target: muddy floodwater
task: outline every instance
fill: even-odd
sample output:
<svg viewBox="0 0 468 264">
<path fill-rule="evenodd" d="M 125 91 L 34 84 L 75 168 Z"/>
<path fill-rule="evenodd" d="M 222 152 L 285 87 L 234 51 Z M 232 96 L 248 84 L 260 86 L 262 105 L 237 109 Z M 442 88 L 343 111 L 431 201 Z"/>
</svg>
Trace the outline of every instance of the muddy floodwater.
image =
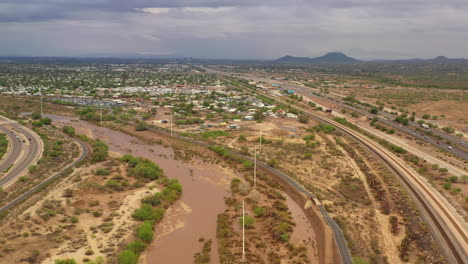
<svg viewBox="0 0 468 264">
<path fill-rule="evenodd" d="M 301 244 L 306 246 L 308 255 L 312 263 L 319 263 L 317 248 L 315 244 L 316 238 L 315 240 L 316 235 L 305 213 L 288 195 L 283 193 L 286 198 L 286 204 L 290 211 L 294 221 L 296 225 L 295 224 L 294 230 L 291 237 L 291 241 L 297 244 Z"/>
<path fill-rule="evenodd" d="M 157 163 L 169 178 L 177 178 L 183 186 L 183 194 L 180 200 L 166 211 L 166 215 L 156 227 L 155 232 L 155 238 L 142 262 L 151 264 L 156 263 L 193 263 L 194 254 L 201 251 L 203 244 L 199 239 L 212 239 L 211 264 L 218 264 L 219 260 L 216 236 L 216 217 L 226 209 L 224 198 L 229 195 L 229 185 L 232 177 L 237 176 L 234 172 L 218 165 L 208 164 L 195 160 L 188 163 L 174 159 L 174 153 L 172 148 L 165 148 L 159 145 L 149 145 L 135 137 L 110 129 L 101 127 L 73 118 L 55 115 L 46 115 L 54 120 L 54 124 L 58 126 L 69 125 L 75 127 L 77 134 L 83 134 L 89 137 L 102 140 L 108 144 L 110 151 L 147 158 Z M 293 201 L 289 196 L 285 194 L 287 205 L 296 224 L 291 240 L 298 244 L 306 245 L 311 263 L 318 263 L 317 252 L 315 244 L 315 233 L 302 208 Z"/>
<path fill-rule="evenodd" d="M 134 137 L 111 129 L 103 128 L 72 118 L 61 116 L 49 115 L 57 126 L 73 125 L 78 133 L 100 139 L 108 144 L 110 151 L 124 154 L 128 153 L 133 155 L 147 158 L 157 163 L 169 178 L 177 178 L 183 186 L 183 194 L 180 200 L 168 210 L 165 216 L 155 229 L 155 239 L 150 246 L 144 263 L 192 263 L 194 254 L 200 251 L 203 245 L 198 238 L 212 239 L 212 263 L 219 263 L 218 251 L 216 240 L 216 223 L 217 215 L 223 212 L 225 208 L 224 197 L 228 195 L 229 182 L 235 173 L 216 165 L 206 164 L 199 161 L 193 161 L 189 164 L 174 159 L 174 154 L 171 148 L 167 148 L 157 145 L 149 145 Z"/>
</svg>

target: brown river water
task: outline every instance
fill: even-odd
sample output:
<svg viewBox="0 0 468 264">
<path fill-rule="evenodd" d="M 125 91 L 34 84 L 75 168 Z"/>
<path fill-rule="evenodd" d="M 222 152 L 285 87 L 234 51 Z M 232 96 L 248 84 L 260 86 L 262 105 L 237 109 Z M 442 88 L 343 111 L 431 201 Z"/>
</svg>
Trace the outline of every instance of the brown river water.
<svg viewBox="0 0 468 264">
<path fill-rule="evenodd" d="M 83 134 L 89 137 L 101 139 L 109 145 L 110 151 L 147 158 L 157 163 L 169 178 L 177 178 L 183 186 L 183 194 L 181 198 L 175 205 L 168 209 L 165 217 L 156 227 L 155 231 L 156 237 L 150 246 L 145 258 L 139 262 L 152 264 L 159 263 L 193 263 L 194 254 L 201 251 L 203 243 L 199 242 L 199 238 L 212 239 L 211 264 L 219 264 L 219 259 L 216 240 L 216 216 L 225 210 L 224 197 L 229 196 L 229 184 L 232 178 L 236 176 L 234 172 L 219 165 L 208 164 L 198 161 L 185 162 L 174 159 L 173 149 L 157 145 L 149 145 L 135 137 L 107 128 L 103 128 L 75 118 L 53 115 L 46 115 L 54 120 L 54 124 L 60 127 L 64 125 L 72 125 L 78 134 Z M 297 224 L 292 239 L 296 242 L 304 242 L 311 246 L 315 236 L 313 230 L 300 207 L 288 198 L 287 203 Z M 313 249 L 309 254 L 314 261 Z"/>
</svg>

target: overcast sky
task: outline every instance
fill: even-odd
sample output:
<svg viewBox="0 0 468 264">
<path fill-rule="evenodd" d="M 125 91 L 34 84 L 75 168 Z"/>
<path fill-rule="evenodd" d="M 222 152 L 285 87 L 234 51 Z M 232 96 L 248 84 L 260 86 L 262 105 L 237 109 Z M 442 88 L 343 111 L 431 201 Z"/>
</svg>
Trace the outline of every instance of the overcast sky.
<svg viewBox="0 0 468 264">
<path fill-rule="evenodd" d="M 157 55 L 189 56 L 200 58 L 270 59 L 288 55 L 314 57 L 332 51 L 339 51 L 359 59 L 431 58 L 440 55 L 451 57 L 468 57 L 468 0 L 0 0 L 0 56 L 94 56 Z"/>
</svg>

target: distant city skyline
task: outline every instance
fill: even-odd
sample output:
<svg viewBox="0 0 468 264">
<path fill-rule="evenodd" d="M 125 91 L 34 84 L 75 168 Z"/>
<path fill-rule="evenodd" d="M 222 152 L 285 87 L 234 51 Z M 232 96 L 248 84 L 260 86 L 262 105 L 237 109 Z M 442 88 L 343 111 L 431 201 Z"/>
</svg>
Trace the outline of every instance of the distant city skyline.
<svg viewBox="0 0 468 264">
<path fill-rule="evenodd" d="M 274 59 L 287 55 L 302 57 L 317 57 L 329 52 L 342 52 L 349 56 L 360 60 L 430 58 L 441 55 L 451 58 L 468 58 L 468 1 L 456 0 L 397 0 L 393 1 L 377 0 L 334 0 L 322 1 L 290 0 L 286 1 L 274 0 L 140 0 L 133 1 L 115 0 L 75 0 L 71 2 L 52 0 L 3 0 L 0 4 L 0 56 L 55 56 L 78 57 L 160 57 L 187 57 L 213 59 Z"/>
</svg>

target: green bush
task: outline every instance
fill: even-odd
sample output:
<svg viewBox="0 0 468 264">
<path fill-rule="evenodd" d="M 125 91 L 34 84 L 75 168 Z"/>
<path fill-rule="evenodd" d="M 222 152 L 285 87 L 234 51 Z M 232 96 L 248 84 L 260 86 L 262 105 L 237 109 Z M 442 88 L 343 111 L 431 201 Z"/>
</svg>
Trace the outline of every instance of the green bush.
<svg viewBox="0 0 468 264">
<path fill-rule="evenodd" d="M 42 127 L 43 125 L 44 124 L 40 121 L 33 121 L 31 124 L 36 127 Z"/>
<path fill-rule="evenodd" d="M 151 180 L 155 180 L 163 176 L 163 170 L 157 165 L 153 162 L 149 161 L 140 161 L 135 167 L 132 171 L 136 176 L 146 178 Z"/>
<path fill-rule="evenodd" d="M 37 120 L 41 118 L 41 114 L 38 112 L 34 112 L 31 114 L 31 118 L 35 120 Z"/>
<path fill-rule="evenodd" d="M 96 168 L 95 174 L 98 175 L 102 176 L 106 176 L 110 174 L 110 170 L 105 168 L 98 168 L 97 170 Z"/>
<path fill-rule="evenodd" d="M 41 118 L 40 121 L 45 125 L 50 125 L 52 123 L 52 119 L 47 117 L 43 118 Z"/>
<path fill-rule="evenodd" d="M 128 163 L 130 167 L 135 167 L 140 161 L 140 159 L 129 154 L 124 154 L 126 155 L 123 155 L 120 159 L 124 162 Z"/>
<path fill-rule="evenodd" d="M 141 221 L 146 220 L 153 220 L 154 217 L 153 212 L 154 214 L 152 206 L 148 204 L 143 204 L 139 207 L 141 208 L 135 209 L 135 210 L 132 215 L 132 217 L 136 219 Z"/>
<path fill-rule="evenodd" d="M 136 219 L 141 221 L 148 220 L 154 220 L 159 221 L 163 218 L 164 214 L 164 209 L 162 208 L 158 208 L 154 209 L 150 204 L 144 203 L 141 206 L 133 212 L 132 217 Z"/>
<path fill-rule="evenodd" d="M 258 217 L 262 217 L 264 214 L 264 210 L 265 212 L 264 208 L 260 207 L 255 207 L 253 210 L 255 216 Z"/>
<path fill-rule="evenodd" d="M 118 263 L 121 264 L 137 264 L 138 262 L 138 256 L 132 251 L 127 249 L 127 250 L 122 251 L 118 256 Z"/>
<path fill-rule="evenodd" d="M 109 156 L 108 152 L 108 148 L 107 144 L 102 141 L 98 140 L 94 142 L 92 146 L 93 150 L 91 156 L 91 162 L 95 163 L 98 162 L 105 161 L 108 157 Z"/>
<path fill-rule="evenodd" d="M 246 215 L 245 217 L 244 215 L 244 226 L 247 228 L 252 225 L 253 225 L 254 221 L 255 220 L 251 217 Z M 240 218 L 239 219 L 239 223 L 242 227 L 243 220 L 242 217 Z"/>
<path fill-rule="evenodd" d="M 131 250 L 133 252 L 137 255 L 141 254 L 145 249 L 146 248 L 146 244 L 143 242 L 139 240 L 135 240 L 127 245 L 127 250 Z"/>
<path fill-rule="evenodd" d="M 141 201 L 142 203 L 147 204 L 154 206 L 156 206 L 160 204 L 161 203 L 161 199 L 155 195 L 151 195 L 144 197 Z"/>
<path fill-rule="evenodd" d="M 313 127 L 317 130 L 320 131 L 321 131 L 325 133 L 331 133 L 337 129 L 333 126 L 328 124 L 321 123 L 318 125 Z"/>
<path fill-rule="evenodd" d="M 135 127 L 136 132 L 137 131 L 143 131 L 148 129 L 148 123 L 147 123 L 143 121 L 138 121 Z"/>
<path fill-rule="evenodd" d="M 137 229 L 137 237 L 139 238 L 146 243 L 150 243 L 153 239 L 154 234 L 153 229 L 154 222 L 152 221 L 145 221 L 144 223 L 140 225 Z"/>
<path fill-rule="evenodd" d="M 62 131 L 66 134 L 71 137 L 74 137 L 75 135 L 75 128 L 70 126 L 63 126 Z"/>
<path fill-rule="evenodd" d="M 242 163 L 242 164 L 245 169 L 249 169 L 253 167 L 254 163 L 252 161 L 248 160 L 244 160 Z"/>
</svg>

